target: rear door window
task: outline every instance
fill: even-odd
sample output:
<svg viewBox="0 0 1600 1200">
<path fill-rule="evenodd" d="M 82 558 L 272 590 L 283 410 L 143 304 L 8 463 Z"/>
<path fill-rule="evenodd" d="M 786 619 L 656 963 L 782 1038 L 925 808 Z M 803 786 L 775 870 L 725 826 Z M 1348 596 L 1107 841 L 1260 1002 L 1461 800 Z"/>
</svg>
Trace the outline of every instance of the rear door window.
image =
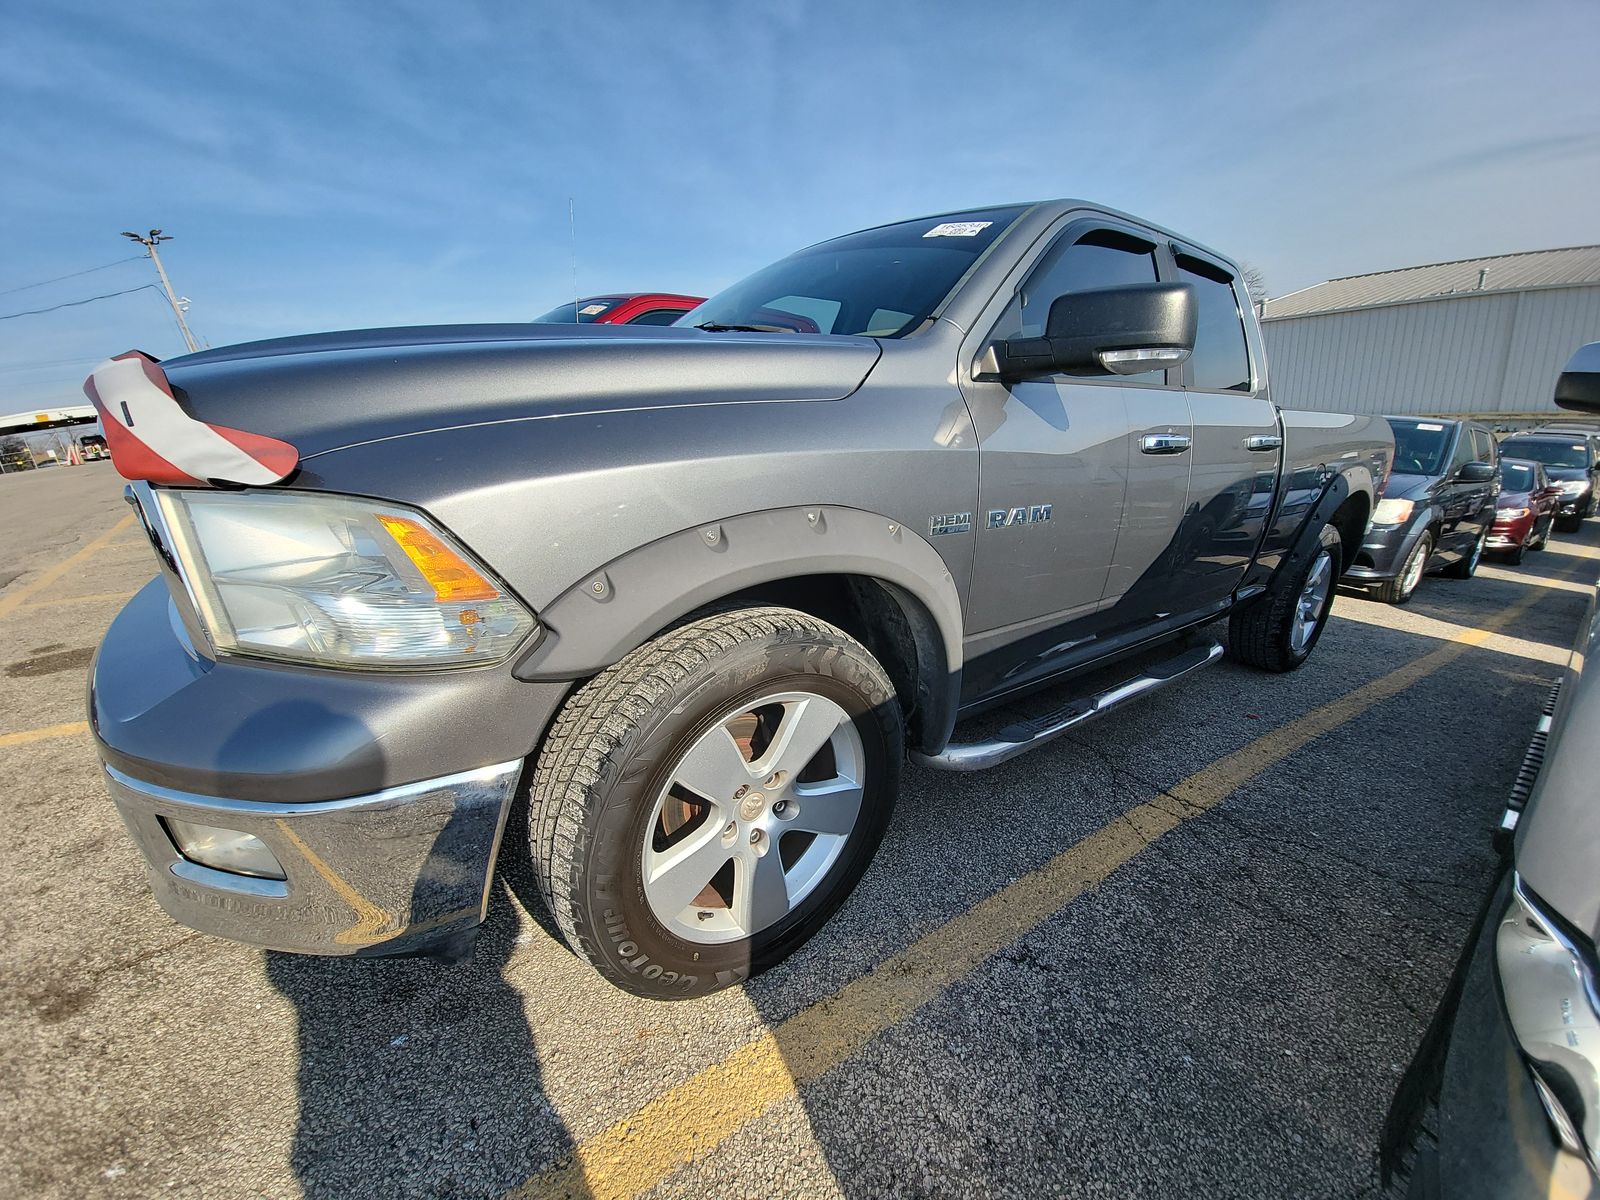
<svg viewBox="0 0 1600 1200">
<path fill-rule="evenodd" d="M 1195 348 L 1189 362 L 1190 388 L 1206 391 L 1252 391 L 1251 370 L 1243 321 L 1230 276 L 1223 268 L 1180 253 L 1176 259 L 1180 281 L 1193 285 L 1196 296 L 1198 321 Z"/>
</svg>

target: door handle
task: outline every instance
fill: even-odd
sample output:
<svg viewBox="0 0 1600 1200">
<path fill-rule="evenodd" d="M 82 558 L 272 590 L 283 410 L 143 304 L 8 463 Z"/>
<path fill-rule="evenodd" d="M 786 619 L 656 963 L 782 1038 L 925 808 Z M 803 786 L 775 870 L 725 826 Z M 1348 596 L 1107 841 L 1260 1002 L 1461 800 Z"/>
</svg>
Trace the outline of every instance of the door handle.
<svg viewBox="0 0 1600 1200">
<path fill-rule="evenodd" d="M 1190 449 L 1192 439 L 1188 435 L 1169 434 L 1147 434 L 1141 438 L 1141 452 L 1145 454 L 1158 455 L 1180 454 Z"/>
<path fill-rule="evenodd" d="M 1272 451 L 1280 449 L 1283 444 L 1283 439 L 1280 435 L 1272 434 L 1270 435 L 1252 435 L 1245 438 L 1244 445 L 1246 450 L 1255 452 Z"/>
</svg>

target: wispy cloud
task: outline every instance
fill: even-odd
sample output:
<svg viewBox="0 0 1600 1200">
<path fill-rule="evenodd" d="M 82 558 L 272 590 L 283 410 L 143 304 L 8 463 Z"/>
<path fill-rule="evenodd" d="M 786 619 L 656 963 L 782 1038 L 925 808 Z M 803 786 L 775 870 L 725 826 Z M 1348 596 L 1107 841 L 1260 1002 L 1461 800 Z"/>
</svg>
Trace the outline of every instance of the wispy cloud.
<svg viewBox="0 0 1600 1200">
<path fill-rule="evenodd" d="M 672 5 L 548 6 L 190 2 L 132 6 L 64 0 L 11 13 L 0 51 L 0 114 L 8 156 L 0 219 L 27 234 L 9 244 L 0 288 L 116 257 L 119 229 L 160 225 L 176 235 L 168 261 L 198 329 L 214 342 L 384 321 L 519 319 L 567 296 L 574 259 L 567 198 L 575 198 L 579 287 L 711 290 L 802 243 L 868 223 L 991 201 L 1078 194 L 1147 214 L 1260 264 L 1276 291 L 1369 267 L 1596 238 L 1592 200 L 1600 172 L 1600 94 L 1590 85 L 1587 59 L 1600 27 L 1593 0 L 1454 4 L 1448 14 L 1376 2 L 1317 7 L 1166 3 L 1129 9 L 1009 0 L 972 15 L 901 0 L 865 6 L 833 0 L 781 8 L 690 0 Z M 0 326 L 0 410 L 44 394 L 49 362 L 143 345 L 159 354 L 179 348 L 169 320 L 149 294 Z"/>
</svg>

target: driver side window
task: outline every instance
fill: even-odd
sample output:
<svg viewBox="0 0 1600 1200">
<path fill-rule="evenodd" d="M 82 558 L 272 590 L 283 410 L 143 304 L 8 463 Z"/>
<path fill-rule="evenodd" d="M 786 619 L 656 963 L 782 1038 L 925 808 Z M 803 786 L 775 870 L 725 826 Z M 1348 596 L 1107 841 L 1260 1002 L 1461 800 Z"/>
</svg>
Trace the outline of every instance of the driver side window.
<svg viewBox="0 0 1600 1200">
<path fill-rule="evenodd" d="M 1467 427 L 1463 426 L 1459 430 L 1447 474 L 1453 476 L 1466 464 L 1474 461 L 1475 456 L 1471 432 Z"/>
<path fill-rule="evenodd" d="M 1070 240 L 1059 240 L 1035 267 L 1001 317 L 993 336 L 1004 339 L 1043 337 L 1051 304 L 1059 297 L 1073 292 L 1138 283 L 1158 282 L 1154 246 L 1120 230 L 1094 230 Z M 1114 381 L 1150 385 L 1162 385 L 1166 374 L 1158 370 L 1135 375 L 1116 377 Z"/>
</svg>

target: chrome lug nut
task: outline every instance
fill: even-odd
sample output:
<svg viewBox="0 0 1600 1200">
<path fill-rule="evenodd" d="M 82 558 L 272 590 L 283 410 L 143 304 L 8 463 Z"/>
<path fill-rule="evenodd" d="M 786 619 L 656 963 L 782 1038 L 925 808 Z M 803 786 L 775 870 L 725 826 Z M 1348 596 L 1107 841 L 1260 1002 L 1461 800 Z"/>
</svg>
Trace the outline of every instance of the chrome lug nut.
<svg viewBox="0 0 1600 1200">
<path fill-rule="evenodd" d="M 786 811 L 787 803 L 784 799 L 777 799 L 772 806 L 772 812 L 776 815 L 780 815 Z"/>
</svg>

